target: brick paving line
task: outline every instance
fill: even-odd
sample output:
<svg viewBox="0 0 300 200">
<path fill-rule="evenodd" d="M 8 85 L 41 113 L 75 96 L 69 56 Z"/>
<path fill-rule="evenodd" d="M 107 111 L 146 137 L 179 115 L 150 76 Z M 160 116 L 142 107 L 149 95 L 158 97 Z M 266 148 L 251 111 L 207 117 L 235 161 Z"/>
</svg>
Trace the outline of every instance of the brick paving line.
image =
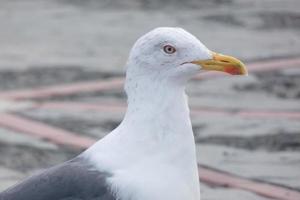
<svg viewBox="0 0 300 200">
<path fill-rule="evenodd" d="M 7 128 L 18 131 L 21 133 L 28 134 L 33 136 L 39 138 L 47 139 L 56 144 L 63 145 L 79 149 L 83 149 L 87 148 L 97 141 L 93 139 L 88 137 L 83 136 L 79 136 L 75 133 L 67 131 L 63 129 L 58 128 L 39 122 L 21 117 L 14 114 L 2 113 L 0 116 L 0 125 Z M 259 194 L 259 195 L 274 198 L 280 200 L 300 200 L 300 192 L 287 188 L 267 183 L 263 183 L 258 181 L 254 181 L 249 179 L 236 176 L 228 173 L 205 167 L 199 165 L 199 178 L 202 182 L 213 185 L 218 186 L 225 187 L 236 188 Z"/>
<path fill-rule="evenodd" d="M 66 101 L 62 102 L 58 101 L 52 101 L 50 102 L 43 102 L 34 104 L 27 108 L 28 109 L 38 109 L 57 110 L 72 111 L 83 112 L 87 111 L 104 112 L 108 112 L 115 113 L 113 112 L 120 113 L 125 113 L 127 106 L 125 103 L 117 103 L 107 102 L 91 103 L 87 103 Z"/>
<path fill-rule="evenodd" d="M 258 61 L 250 63 L 249 63 L 246 65 L 252 73 L 253 72 L 258 72 L 272 70 L 288 69 L 289 68 L 300 67 L 300 58 L 298 57 L 293 57 L 295 58 L 290 58 L 272 59 L 268 59 L 264 61 Z"/>
<path fill-rule="evenodd" d="M 46 87 L 37 88 L 21 90 L 16 90 L 4 92 L 0 92 L 0 99 L 17 100 L 30 99 L 34 98 L 35 99 L 39 99 L 48 98 L 54 96 L 63 96 L 70 95 L 83 92 L 90 92 L 105 91 L 114 89 L 118 89 L 118 90 L 123 86 L 124 82 L 124 78 L 109 78 L 111 79 L 92 81 L 87 81 L 68 84 L 50 86 Z"/>
<path fill-rule="evenodd" d="M 111 89 L 121 89 L 124 83 L 124 78 L 111 78 L 106 80 L 88 81 L 69 84 L 58 85 L 46 87 L 24 90 L 19 90 L 4 92 L 0 92 L 0 98 L 7 99 L 17 100 L 28 99 L 34 99 L 48 98 L 54 96 L 62 96 L 74 94 L 84 92 L 92 92 L 103 91 Z M 300 67 L 300 58 L 290 58 L 288 59 L 278 59 L 256 62 L 247 64 L 247 67 L 250 73 L 272 70 L 277 70 L 282 69 Z M 194 79 L 195 80 L 217 77 L 222 77 L 227 76 L 223 73 L 217 72 L 208 72 L 201 74 L 197 75 Z"/>
<path fill-rule="evenodd" d="M 221 109 L 215 108 L 207 108 L 195 107 L 191 106 L 191 115 L 195 116 L 200 115 L 224 115 L 229 116 L 227 115 L 238 116 L 244 118 L 272 118 L 270 119 L 282 118 L 298 120 L 300 119 L 300 111 L 291 111 L 257 110 L 248 109 L 246 110 L 241 109 L 237 111 L 233 111 L 220 108 Z M 56 110 L 73 111 L 86 112 L 84 111 L 105 112 L 110 112 L 125 113 L 127 105 L 124 103 L 100 102 L 96 104 L 77 102 L 44 102 L 42 103 L 36 104 L 30 107 L 32 109 L 41 109 Z"/>
<path fill-rule="evenodd" d="M 54 143 L 59 145 L 63 145 L 75 148 L 83 149 L 91 145 L 95 142 L 93 139 L 87 137 L 81 136 L 78 134 L 69 132 L 69 131 L 55 127 L 42 123 L 32 120 L 24 118 L 14 114 L 4 113 L 0 113 L 0 126 L 17 131 L 21 133 L 31 135 L 35 137 L 48 140 Z"/>
</svg>

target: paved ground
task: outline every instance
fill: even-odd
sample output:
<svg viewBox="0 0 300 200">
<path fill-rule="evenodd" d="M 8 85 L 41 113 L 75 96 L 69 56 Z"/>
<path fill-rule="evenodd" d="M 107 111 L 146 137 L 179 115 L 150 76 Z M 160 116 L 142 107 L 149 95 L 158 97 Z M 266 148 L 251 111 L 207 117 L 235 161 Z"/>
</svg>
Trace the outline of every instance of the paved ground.
<svg viewBox="0 0 300 200">
<path fill-rule="evenodd" d="M 77 154 L 94 141 L 104 136 L 119 124 L 124 112 L 125 96 L 122 90 L 123 67 L 130 47 L 136 38 L 154 27 L 161 26 L 181 26 L 195 34 L 211 49 L 240 57 L 248 63 L 250 73 L 249 77 L 204 76 L 195 78 L 188 87 L 193 125 L 197 144 L 198 160 L 201 165 L 257 182 L 262 182 L 300 192 L 300 57 L 300 22 L 299 1 L 295 0 L 280 1 L 274 0 L 246 1 L 242 0 L 184 1 L 171 1 L 167 4 L 156 1 L 131 0 L 126 3 L 119 3 L 115 1 L 61 1 L 31 0 L 24 1 L 10 0 L 0 0 L 0 26 L 4 27 L 0 33 L 0 192 L 23 178 L 44 168 L 66 160 Z M 204 200 L 236 199 L 243 200 L 263 200 L 273 198 L 256 194 L 251 190 L 240 187 L 213 185 L 202 179 L 202 196 Z M 56 136 L 64 136 L 61 140 Z M 293 199 L 287 197 L 277 199 Z"/>
</svg>

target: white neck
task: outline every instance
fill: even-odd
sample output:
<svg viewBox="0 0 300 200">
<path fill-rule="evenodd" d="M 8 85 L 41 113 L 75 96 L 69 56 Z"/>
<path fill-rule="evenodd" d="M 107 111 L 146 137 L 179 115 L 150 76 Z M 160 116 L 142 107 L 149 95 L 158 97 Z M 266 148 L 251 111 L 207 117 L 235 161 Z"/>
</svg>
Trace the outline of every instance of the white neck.
<svg viewBox="0 0 300 200">
<path fill-rule="evenodd" d="M 195 146 L 187 101 L 183 86 L 174 84 L 174 82 L 164 82 L 144 79 L 140 82 L 138 78 L 135 78 L 136 82 L 131 82 L 127 80 L 126 90 L 128 97 L 128 108 L 123 121 L 114 131 L 94 145 L 91 149 L 100 153 L 96 156 L 101 156 L 103 152 L 108 151 L 111 156 L 125 156 L 112 162 L 123 162 L 124 165 L 131 163 L 130 160 L 136 160 L 148 153 L 155 154 L 169 154 L 170 158 L 174 156 L 173 158 L 177 157 L 177 164 L 182 163 L 186 169 L 186 159 L 195 162 Z M 121 163 L 114 163 L 119 167 Z"/>
<path fill-rule="evenodd" d="M 136 145 L 136 147 L 140 152 L 143 147 L 145 151 L 153 153 L 153 149 L 160 149 L 160 153 L 189 153 L 186 151 L 193 151 L 194 141 L 189 115 L 189 111 L 183 86 L 170 81 L 158 81 L 153 78 L 151 80 L 148 75 L 146 80 L 145 77 L 141 77 L 141 81 L 136 76 L 133 83 L 127 80 L 126 89 L 128 97 L 128 108 L 120 129 L 127 129 L 126 133 L 122 131 L 120 134 L 124 134 L 132 148 Z M 181 146 L 177 146 L 180 142 Z"/>
<path fill-rule="evenodd" d="M 192 190 L 190 199 L 199 199 L 199 185 L 195 149 L 195 145 L 186 97 L 183 86 L 175 85 L 171 82 L 163 82 L 142 80 L 144 81 L 134 83 L 127 80 L 126 90 L 128 95 L 128 108 L 123 121 L 113 132 L 98 142 L 86 152 L 91 159 L 101 170 L 114 171 L 127 171 L 128 176 L 133 173 L 146 170 L 150 176 L 149 179 L 154 178 L 150 175 L 161 173 L 161 177 L 165 172 L 174 173 L 171 177 L 180 176 L 180 181 L 174 179 L 174 182 L 180 182 Z M 119 177 L 116 175 L 117 182 L 113 184 L 119 183 L 124 173 Z M 174 183 L 174 189 L 178 188 L 183 186 Z M 126 174 L 124 185 L 128 185 Z M 158 182 L 163 183 L 160 176 Z M 185 193 L 180 191 L 177 195 Z M 161 172 L 157 169 L 160 165 Z"/>
</svg>

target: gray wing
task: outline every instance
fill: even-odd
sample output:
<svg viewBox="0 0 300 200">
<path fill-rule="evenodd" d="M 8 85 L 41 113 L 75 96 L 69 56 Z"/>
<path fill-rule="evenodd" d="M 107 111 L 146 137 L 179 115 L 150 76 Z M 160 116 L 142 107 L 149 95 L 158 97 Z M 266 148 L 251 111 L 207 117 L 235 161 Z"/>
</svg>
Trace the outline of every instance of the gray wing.
<svg viewBox="0 0 300 200">
<path fill-rule="evenodd" d="M 110 189 L 109 185 L 107 183 L 107 178 L 112 175 L 106 172 L 101 172 L 97 170 L 93 170 L 89 164 L 82 158 L 78 157 L 74 159 L 57 166 L 55 166 L 37 175 L 30 177 L 19 184 L 1 193 L 0 194 L 0 200 L 116 200 Z"/>
</svg>

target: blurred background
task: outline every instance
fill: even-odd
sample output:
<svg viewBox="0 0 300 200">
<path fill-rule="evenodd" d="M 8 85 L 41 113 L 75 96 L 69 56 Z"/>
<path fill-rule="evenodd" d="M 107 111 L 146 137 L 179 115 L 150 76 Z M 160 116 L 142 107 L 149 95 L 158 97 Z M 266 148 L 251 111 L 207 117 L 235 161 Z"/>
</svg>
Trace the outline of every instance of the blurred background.
<svg viewBox="0 0 300 200">
<path fill-rule="evenodd" d="M 64 161 L 78 154 L 97 140 L 103 137 L 119 124 L 126 108 L 126 97 L 123 91 L 124 66 L 130 49 L 137 38 L 156 27 L 163 26 L 176 26 L 184 28 L 196 36 L 211 50 L 234 56 L 244 61 L 249 69 L 249 77 L 231 77 L 224 74 L 208 74 L 195 77 L 190 83 L 187 88 L 191 110 L 191 115 L 197 146 L 198 160 L 201 165 L 245 178 L 277 185 L 296 191 L 300 189 L 300 12 L 300 0 L 294 0 L 164 0 L 122 0 L 0 0 L 0 191 L 42 169 Z M 263 200 L 270 199 L 242 189 L 226 187 L 217 187 L 204 182 L 201 189 L 203 200 Z"/>
</svg>

